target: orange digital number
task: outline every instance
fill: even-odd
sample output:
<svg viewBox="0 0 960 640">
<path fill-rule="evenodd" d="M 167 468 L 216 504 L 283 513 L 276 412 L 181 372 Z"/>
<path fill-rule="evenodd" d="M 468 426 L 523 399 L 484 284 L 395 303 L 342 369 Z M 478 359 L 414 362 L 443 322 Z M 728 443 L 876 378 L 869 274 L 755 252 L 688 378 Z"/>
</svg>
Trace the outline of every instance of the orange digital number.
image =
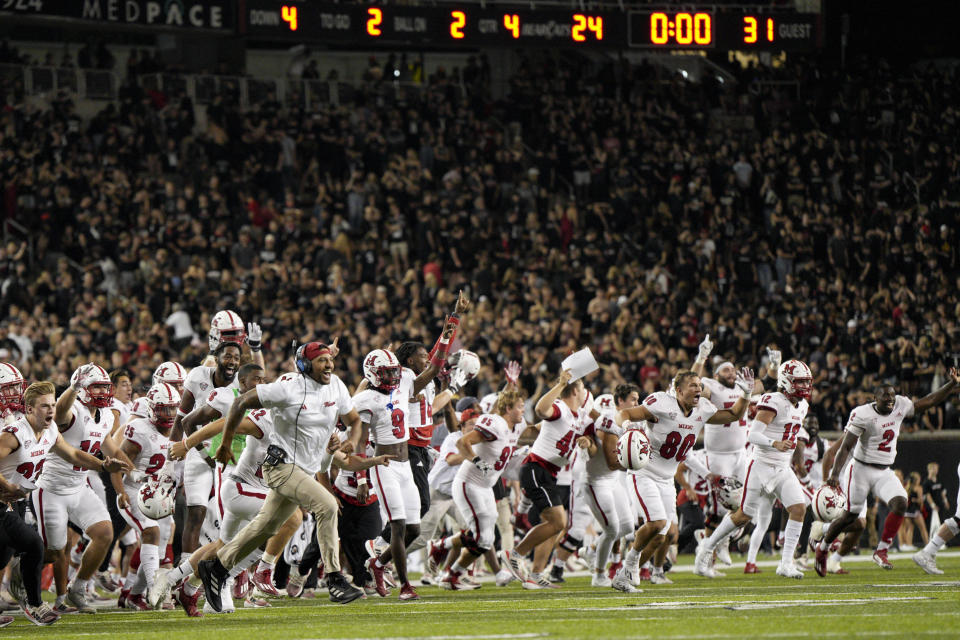
<svg viewBox="0 0 960 640">
<path fill-rule="evenodd" d="M 601 16 L 589 16 L 587 22 L 588 29 L 594 33 L 598 41 L 603 41 L 603 20 Z"/>
<path fill-rule="evenodd" d="M 287 6 L 285 5 L 281 7 L 281 15 L 283 20 L 288 23 L 289 29 L 292 31 L 297 31 L 298 27 L 298 8 L 294 6 Z"/>
<path fill-rule="evenodd" d="M 744 43 L 751 44 L 756 43 L 758 39 L 758 27 L 757 18 L 750 16 L 744 17 L 744 37 L 743 39 Z"/>
<path fill-rule="evenodd" d="M 705 13 L 698 13 L 694 15 L 694 41 L 700 45 L 708 45 L 712 44 L 712 15 Z"/>
<path fill-rule="evenodd" d="M 693 16 L 688 13 L 678 13 L 675 17 L 675 39 L 678 44 L 691 44 L 694 38 L 693 29 Z"/>
<path fill-rule="evenodd" d="M 583 42 L 587 39 L 583 34 L 587 27 L 587 18 L 582 14 L 574 14 L 573 17 L 574 23 L 571 30 L 572 39 L 577 42 Z"/>
<path fill-rule="evenodd" d="M 456 39 L 463 39 L 465 35 L 463 31 L 466 21 L 466 14 L 462 11 L 452 11 L 451 14 L 452 21 L 449 30 L 452 37 Z"/>
<path fill-rule="evenodd" d="M 520 36 L 520 22 L 518 14 L 504 14 L 503 19 L 504 28 L 511 32 L 513 38 L 517 40 Z"/>
<path fill-rule="evenodd" d="M 668 31 L 670 22 L 667 15 L 661 12 L 657 12 L 650 15 L 650 39 L 653 44 L 667 44 L 669 37 Z"/>
<path fill-rule="evenodd" d="M 767 20 L 767 36 L 768 42 L 774 42 L 774 23 L 773 19 L 769 18 Z"/>
<path fill-rule="evenodd" d="M 383 33 L 379 26 L 382 24 L 382 10 L 379 8 L 372 7 L 367 9 L 370 17 L 367 21 L 366 26 L 367 33 L 372 36 L 377 37 Z"/>
</svg>

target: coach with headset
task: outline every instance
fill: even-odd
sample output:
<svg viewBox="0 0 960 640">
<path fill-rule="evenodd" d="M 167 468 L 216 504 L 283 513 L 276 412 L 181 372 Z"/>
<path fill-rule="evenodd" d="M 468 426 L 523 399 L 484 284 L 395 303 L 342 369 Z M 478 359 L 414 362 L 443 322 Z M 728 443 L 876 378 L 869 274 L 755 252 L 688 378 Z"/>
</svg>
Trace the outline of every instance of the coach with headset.
<svg viewBox="0 0 960 640">
<path fill-rule="evenodd" d="M 235 399 L 225 420 L 222 442 L 216 453 L 216 460 L 227 464 L 233 457 L 229 444 L 246 411 L 264 407 L 271 411 L 274 429 L 269 435 L 269 445 L 262 467 L 263 477 L 270 490 L 258 515 L 211 559 L 200 563 L 198 574 L 203 582 L 207 600 L 216 611 L 221 611 L 220 591 L 230 569 L 274 534 L 300 505 L 316 517 L 316 535 L 327 573 L 330 601 L 346 604 L 362 596 L 363 591 L 348 583 L 341 573 L 338 532 L 338 506 L 335 497 L 315 479 L 317 472 L 328 470 L 331 457 L 326 448 L 339 420 L 349 428 L 349 436 L 340 451 L 350 454 L 361 437 L 361 421 L 345 385 L 333 372 L 337 349 L 335 340 L 330 346 L 317 341 L 304 344 L 296 351 L 296 373 L 285 373 L 273 383 L 260 385 Z"/>
</svg>

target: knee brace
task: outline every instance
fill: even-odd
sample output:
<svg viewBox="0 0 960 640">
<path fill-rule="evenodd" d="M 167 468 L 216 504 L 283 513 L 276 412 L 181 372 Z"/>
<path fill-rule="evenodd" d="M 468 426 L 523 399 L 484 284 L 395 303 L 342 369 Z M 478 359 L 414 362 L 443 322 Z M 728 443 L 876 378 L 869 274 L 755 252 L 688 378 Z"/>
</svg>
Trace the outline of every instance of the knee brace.
<svg viewBox="0 0 960 640">
<path fill-rule="evenodd" d="M 582 540 L 573 537 L 566 533 L 564 537 L 559 544 L 560 547 L 574 554 L 583 544 Z"/>
<path fill-rule="evenodd" d="M 948 528 L 954 536 L 960 535 L 960 516 L 955 516 L 947 519 L 944 523 Z"/>
</svg>

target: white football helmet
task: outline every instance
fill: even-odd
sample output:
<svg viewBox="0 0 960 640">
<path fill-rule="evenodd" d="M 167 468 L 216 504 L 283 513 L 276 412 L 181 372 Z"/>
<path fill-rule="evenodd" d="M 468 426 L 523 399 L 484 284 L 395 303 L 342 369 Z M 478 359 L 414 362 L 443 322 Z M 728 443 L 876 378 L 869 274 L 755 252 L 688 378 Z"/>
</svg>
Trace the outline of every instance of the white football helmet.
<svg viewBox="0 0 960 640">
<path fill-rule="evenodd" d="M 152 377 L 152 384 L 155 385 L 162 382 L 172 385 L 181 394 L 186 376 L 186 370 L 178 363 L 170 361 L 163 363 L 157 367 Z"/>
<path fill-rule="evenodd" d="M 626 469 L 636 471 L 642 469 L 648 464 L 650 457 L 650 444 L 647 435 L 642 431 L 635 429 L 629 429 L 622 434 L 618 440 L 617 449 L 617 455 L 620 465 Z"/>
<path fill-rule="evenodd" d="M 160 383 L 152 386 L 146 395 L 147 417 L 154 425 L 160 428 L 172 427 L 176 417 L 176 413 L 179 408 L 181 399 L 180 395 L 174 387 L 166 383 Z"/>
<path fill-rule="evenodd" d="M 465 376 L 466 382 L 475 378 L 480 369 L 481 365 L 480 359 L 475 352 L 462 349 L 458 352 L 459 356 L 456 366 Z"/>
<path fill-rule="evenodd" d="M 0 364 L 0 410 L 4 413 L 24 410 L 23 401 L 23 395 L 26 385 L 23 377 L 18 368 L 11 364 L 4 362 Z"/>
<path fill-rule="evenodd" d="M 247 335 L 242 320 L 238 314 L 229 310 L 223 310 L 216 313 L 211 321 L 211 325 L 208 338 L 210 352 L 215 353 L 224 343 L 231 343 L 240 346 L 246 341 Z"/>
<path fill-rule="evenodd" d="M 794 359 L 792 359 L 781 364 L 778 370 L 778 387 L 787 397 L 809 399 L 812 391 L 812 374 L 808 366 L 804 362 Z"/>
<path fill-rule="evenodd" d="M 113 405 L 113 384 L 106 370 L 98 365 L 93 364 L 80 380 L 80 372 L 90 365 L 83 365 L 76 370 L 71 377 L 71 386 L 80 385 L 80 389 L 77 393 L 77 398 L 85 405 L 97 408 L 107 408 Z"/>
<path fill-rule="evenodd" d="M 397 358 L 391 351 L 383 349 L 375 349 L 367 354 L 363 363 L 363 373 L 365 378 L 373 388 L 389 391 L 398 388 L 401 380 L 402 368 Z"/>
<path fill-rule="evenodd" d="M 742 499 L 743 484 L 740 480 L 730 477 L 724 477 L 719 480 L 716 485 L 716 493 L 717 501 L 727 509 L 734 512 L 739 509 Z"/>
<path fill-rule="evenodd" d="M 812 501 L 812 511 L 817 520 L 829 523 L 837 519 L 843 512 L 846 508 L 847 503 L 846 497 L 839 488 L 835 488 L 825 484 L 817 490 Z"/>
<path fill-rule="evenodd" d="M 157 520 L 168 516 L 173 512 L 175 505 L 175 495 L 176 485 L 171 475 L 164 470 L 157 474 L 149 476 L 142 482 L 137 495 L 137 504 L 141 512 L 150 519 Z"/>
<path fill-rule="evenodd" d="M 131 404 L 130 415 L 141 418 L 149 418 L 149 408 L 147 399 L 144 395 L 133 400 Z"/>
<path fill-rule="evenodd" d="M 616 406 L 614 395 L 607 392 L 596 397 L 594 404 L 594 407 L 601 413 L 615 410 Z"/>
</svg>

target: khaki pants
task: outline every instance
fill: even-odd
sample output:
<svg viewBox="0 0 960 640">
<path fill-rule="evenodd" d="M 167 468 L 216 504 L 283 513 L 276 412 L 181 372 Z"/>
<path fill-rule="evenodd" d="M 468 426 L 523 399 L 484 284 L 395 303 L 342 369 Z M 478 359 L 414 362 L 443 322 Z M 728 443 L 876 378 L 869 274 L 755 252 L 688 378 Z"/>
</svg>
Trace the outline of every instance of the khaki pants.
<svg viewBox="0 0 960 640">
<path fill-rule="evenodd" d="M 262 507 L 256 517 L 216 554 L 224 567 L 230 569 L 276 533 L 298 507 L 303 507 L 316 517 L 316 536 L 327 573 L 340 572 L 338 526 L 338 507 L 335 497 L 299 466 L 288 463 L 273 466 L 263 465 L 262 470 L 266 484 L 271 487 Z"/>
</svg>

